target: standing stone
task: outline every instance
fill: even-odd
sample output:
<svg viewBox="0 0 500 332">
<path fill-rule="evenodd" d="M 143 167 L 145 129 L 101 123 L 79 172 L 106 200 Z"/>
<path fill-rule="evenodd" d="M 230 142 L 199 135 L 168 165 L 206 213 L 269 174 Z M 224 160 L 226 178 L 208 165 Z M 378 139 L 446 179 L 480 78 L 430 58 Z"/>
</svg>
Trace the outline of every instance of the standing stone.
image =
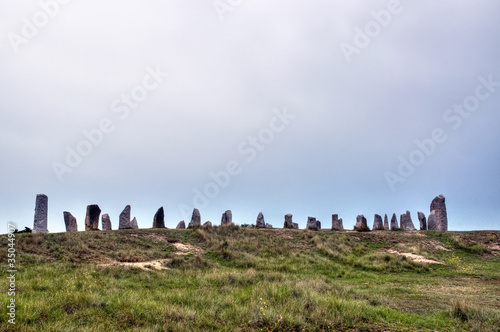
<svg viewBox="0 0 500 332">
<path fill-rule="evenodd" d="M 69 232 L 74 231 L 78 231 L 77 222 L 77 220 L 70 212 L 64 211 L 63 214 L 66 227 L 66 231 Z"/>
<path fill-rule="evenodd" d="M 374 223 L 372 229 L 375 230 L 384 230 L 384 226 L 382 221 L 382 217 L 380 215 L 376 214 L 374 216 Z"/>
<path fill-rule="evenodd" d="M 400 228 L 403 230 L 407 231 L 416 230 L 412 221 L 410 211 L 406 211 L 406 214 L 401 214 L 400 219 Z"/>
<path fill-rule="evenodd" d="M 112 226 L 109 214 L 103 214 L 101 219 L 102 221 L 102 230 L 105 231 L 112 230 Z"/>
<path fill-rule="evenodd" d="M 232 223 L 232 211 L 230 210 L 226 210 L 222 215 L 221 221 L 221 225 L 228 225 Z"/>
<path fill-rule="evenodd" d="M 266 228 L 270 229 L 274 228 L 273 227 L 271 224 L 267 223 L 266 224 Z"/>
<path fill-rule="evenodd" d="M 384 228 L 385 230 L 389 230 L 389 225 L 388 218 L 387 214 L 385 214 L 384 219 Z"/>
<path fill-rule="evenodd" d="M 431 211 L 427 221 L 428 221 L 428 230 L 437 230 L 436 213 L 436 211 L 434 210 L 432 211 Z"/>
<path fill-rule="evenodd" d="M 321 229 L 321 224 L 320 222 L 315 219 L 317 218 L 312 217 L 308 217 L 307 223 L 306 225 L 306 229 L 317 230 Z"/>
<path fill-rule="evenodd" d="M 127 205 L 120 215 L 119 220 L 119 229 L 129 229 L 133 227 L 131 227 L 130 212 L 131 208 L 130 205 Z"/>
<path fill-rule="evenodd" d="M 208 228 L 212 227 L 212 223 L 210 221 L 206 221 L 203 225 L 203 227 Z"/>
<path fill-rule="evenodd" d="M 201 215 L 199 210 L 195 208 L 194 207 L 191 220 L 188 226 L 188 228 L 191 228 L 201 226 Z"/>
<path fill-rule="evenodd" d="M 98 205 L 93 204 L 95 205 L 88 205 L 87 208 L 86 216 L 85 221 L 85 229 L 86 231 L 93 230 L 98 230 L 99 220 L 101 210 Z"/>
<path fill-rule="evenodd" d="M 293 220 L 293 215 L 290 213 L 289 213 L 284 216 L 284 228 L 287 229 L 293 229 L 293 223 L 292 218 Z"/>
<path fill-rule="evenodd" d="M 186 228 L 185 223 L 185 221 L 183 220 L 181 221 L 180 221 L 176 227 L 176 229 L 184 229 Z"/>
<path fill-rule="evenodd" d="M 131 222 L 131 228 L 134 229 L 138 229 L 139 227 L 138 228 L 138 223 L 135 217 L 134 217 Z"/>
<path fill-rule="evenodd" d="M 427 230 L 426 216 L 425 215 L 423 212 L 417 212 L 420 225 L 420 230 Z"/>
<path fill-rule="evenodd" d="M 394 212 L 391 219 L 390 228 L 393 231 L 399 230 L 399 228 L 397 218 L 395 213 Z"/>
<path fill-rule="evenodd" d="M 354 230 L 359 232 L 370 231 L 370 230 L 367 225 L 367 221 L 364 215 L 358 215 L 356 219 L 356 224 L 354 228 Z"/>
<path fill-rule="evenodd" d="M 266 228 L 266 225 L 264 217 L 262 212 L 259 212 L 258 216 L 256 220 L 256 227 L 259 228 Z"/>
<path fill-rule="evenodd" d="M 48 219 L 48 197 L 43 194 L 38 194 L 36 197 L 35 209 L 34 222 L 32 233 L 47 233 L 48 231 L 47 227 Z"/>
<path fill-rule="evenodd" d="M 338 214 L 332 214 L 332 230 L 342 231 L 343 229 L 343 222 L 341 217 L 339 220 L 338 215 Z"/>
<path fill-rule="evenodd" d="M 164 215 L 164 211 L 163 207 L 160 207 L 154 216 L 153 223 L 153 228 L 165 228 Z"/>
<path fill-rule="evenodd" d="M 299 229 L 298 223 L 293 223 L 292 226 L 293 224 L 293 229 Z"/>
<path fill-rule="evenodd" d="M 447 231 L 448 229 L 447 210 L 446 211 L 445 197 L 442 195 L 438 195 L 440 196 L 435 197 L 431 203 L 430 207 L 430 211 L 436 211 L 435 214 L 435 230 L 443 231 Z M 430 226 L 429 224 L 429 228 L 430 230 Z"/>
</svg>

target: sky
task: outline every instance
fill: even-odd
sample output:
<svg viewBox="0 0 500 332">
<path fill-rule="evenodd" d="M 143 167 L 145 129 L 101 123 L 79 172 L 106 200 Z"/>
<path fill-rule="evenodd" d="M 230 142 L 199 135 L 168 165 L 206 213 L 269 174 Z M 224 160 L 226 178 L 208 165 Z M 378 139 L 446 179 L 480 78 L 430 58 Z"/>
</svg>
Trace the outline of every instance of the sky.
<svg viewBox="0 0 500 332">
<path fill-rule="evenodd" d="M 331 214 L 338 214 L 347 230 L 353 228 L 358 214 L 364 214 L 371 228 L 374 214 L 400 215 L 409 210 L 416 226 L 418 210 L 428 215 L 431 200 L 440 193 L 446 197 L 449 230 L 499 230 L 500 166 L 500 26 L 498 1 L 404 0 L 377 1 L 293 0 L 257 1 L 244 0 L 98 1 L 58 0 L 0 1 L 0 233 L 6 233 L 8 221 L 20 228 L 33 227 L 35 197 L 42 193 L 49 196 L 49 232 L 65 232 L 63 211 L 72 212 L 83 232 L 87 204 L 98 204 L 117 229 L 120 211 L 129 203 L 141 229 L 152 227 L 153 215 L 163 205 L 166 226 L 173 229 L 181 219 L 189 222 L 193 208 L 200 209 L 202 220 L 218 225 L 223 211 L 230 209 L 237 224 L 253 224 L 261 210 L 267 223 L 281 228 L 287 212 L 303 229 L 309 216 L 318 218 L 325 229 L 331 227 Z"/>
</svg>

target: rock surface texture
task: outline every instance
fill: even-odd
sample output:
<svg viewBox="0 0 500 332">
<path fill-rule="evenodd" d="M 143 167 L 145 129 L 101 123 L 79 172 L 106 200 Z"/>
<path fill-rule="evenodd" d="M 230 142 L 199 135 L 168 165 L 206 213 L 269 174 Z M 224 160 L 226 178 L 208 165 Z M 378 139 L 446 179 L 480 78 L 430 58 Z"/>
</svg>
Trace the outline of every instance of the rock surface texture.
<svg viewBox="0 0 500 332">
<path fill-rule="evenodd" d="M 221 221 L 221 225 L 227 225 L 232 223 L 232 211 L 230 210 L 226 210 L 222 215 Z"/>
<path fill-rule="evenodd" d="M 287 229 L 293 229 L 293 215 L 290 213 L 289 213 L 284 216 L 284 228 Z"/>
<path fill-rule="evenodd" d="M 395 231 L 395 230 L 399 230 L 399 227 L 397 218 L 395 213 L 393 213 L 391 220 L 390 226 L 390 230 Z"/>
<path fill-rule="evenodd" d="M 199 210 L 195 208 L 194 207 L 191 220 L 188 226 L 189 228 L 201 226 L 201 215 Z"/>
<path fill-rule="evenodd" d="M 35 209 L 34 220 L 34 224 L 32 232 L 35 233 L 47 233 L 48 231 L 47 227 L 48 221 L 48 199 L 47 195 L 42 194 L 38 194 L 36 197 Z"/>
<path fill-rule="evenodd" d="M 137 229 L 139 228 L 138 225 L 137 219 L 134 217 L 131 222 L 131 228 L 133 229 Z"/>
<path fill-rule="evenodd" d="M 87 208 L 86 216 L 85 221 L 85 229 L 86 231 L 93 230 L 99 230 L 98 228 L 101 210 L 98 205 L 92 204 L 94 205 L 88 205 Z"/>
<path fill-rule="evenodd" d="M 442 195 L 438 195 L 440 196 L 435 197 L 431 203 L 430 208 L 430 212 L 435 211 L 435 217 L 431 225 L 431 219 L 429 216 L 428 225 L 429 230 L 448 231 L 447 209 L 446 211 L 445 197 Z"/>
<path fill-rule="evenodd" d="M 112 226 L 109 214 L 103 214 L 101 218 L 102 224 L 102 230 L 105 231 L 112 230 Z"/>
<path fill-rule="evenodd" d="M 384 226 L 383 224 L 382 217 L 380 215 L 376 214 L 374 216 L 374 223 L 372 229 L 375 230 L 384 230 Z"/>
<path fill-rule="evenodd" d="M 414 224 L 413 224 L 411 216 L 410 211 L 406 211 L 406 213 L 405 214 L 401 214 L 400 219 L 400 227 L 401 229 L 406 231 L 415 230 Z"/>
<path fill-rule="evenodd" d="M 119 220 L 119 229 L 129 229 L 131 228 L 131 224 L 130 215 L 131 209 L 130 205 L 127 205 L 124 209 L 120 215 Z"/>
<path fill-rule="evenodd" d="M 389 225 L 388 218 L 387 214 L 385 214 L 384 219 L 384 228 L 385 230 L 389 230 Z"/>
<path fill-rule="evenodd" d="M 259 228 L 266 228 L 266 225 L 264 217 L 262 212 L 259 212 L 258 216 L 256 220 L 256 227 Z"/>
<path fill-rule="evenodd" d="M 180 221 L 176 227 L 176 229 L 184 229 L 186 228 L 185 223 L 185 221 L 183 220 L 181 221 Z"/>
<path fill-rule="evenodd" d="M 154 216 L 153 223 L 153 228 L 165 228 L 164 215 L 164 208 L 162 207 L 160 207 Z"/>
<path fill-rule="evenodd" d="M 420 226 L 420 230 L 427 230 L 427 226 L 426 217 L 424 213 L 419 211 L 420 212 L 417 212 L 418 217 Z"/>
<path fill-rule="evenodd" d="M 343 221 L 341 217 L 339 220 L 338 215 L 339 214 L 332 214 L 332 230 L 342 231 L 344 229 L 343 226 Z"/>
<path fill-rule="evenodd" d="M 78 231 L 77 223 L 77 219 L 69 212 L 65 211 L 63 213 L 66 229 L 67 232 L 76 231 Z"/>
<path fill-rule="evenodd" d="M 370 231 L 370 230 L 367 225 L 367 221 L 364 215 L 358 215 L 356 219 L 356 224 L 354 228 L 355 231 L 361 232 L 366 231 Z"/>
</svg>

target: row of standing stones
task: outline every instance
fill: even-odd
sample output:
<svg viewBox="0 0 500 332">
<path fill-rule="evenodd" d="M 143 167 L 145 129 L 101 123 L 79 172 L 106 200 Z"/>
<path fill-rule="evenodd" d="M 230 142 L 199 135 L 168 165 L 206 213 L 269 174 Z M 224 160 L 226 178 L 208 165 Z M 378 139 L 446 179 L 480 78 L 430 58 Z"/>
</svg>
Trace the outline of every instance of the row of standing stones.
<svg viewBox="0 0 500 332">
<path fill-rule="evenodd" d="M 420 225 L 420 230 L 429 230 L 448 231 L 448 225 L 445 198 L 442 194 L 432 200 L 430 207 L 430 213 L 427 219 L 423 212 L 417 212 Z M 375 214 L 372 230 L 416 230 L 409 211 L 400 215 L 400 221 L 398 226 L 398 220 L 395 213 L 393 213 L 390 224 L 386 213 L 383 222 L 381 215 Z M 47 233 L 48 207 L 48 197 L 43 194 L 39 194 L 36 198 L 33 233 Z M 99 205 L 88 205 L 85 220 L 85 231 L 99 230 L 99 219 L 101 212 Z M 138 224 L 136 218 L 130 219 L 131 213 L 131 208 L 128 204 L 119 216 L 119 229 L 138 229 Z M 77 220 L 70 212 L 64 211 L 63 214 L 66 227 L 66 231 L 78 231 Z M 153 228 L 165 228 L 164 213 L 163 207 L 160 207 L 154 216 L 153 221 Z M 370 231 L 366 218 L 362 215 L 357 215 L 354 231 Z M 191 221 L 188 225 L 189 228 L 202 226 L 200 211 L 195 208 L 192 215 Z M 290 213 L 284 216 L 284 228 L 291 229 L 299 229 L 298 224 L 293 222 L 293 215 Z M 263 228 L 273 228 L 273 226 L 265 222 L 264 216 L 261 211 L 257 216 L 256 224 L 250 227 Z M 342 217 L 339 219 L 337 214 L 332 214 L 332 230 L 344 230 Z M 308 217 L 306 229 L 318 230 L 321 229 L 321 222 L 313 217 Z M 109 214 L 102 214 L 102 231 L 112 230 L 111 220 Z M 227 225 L 232 224 L 232 214 L 231 210 L 227 210 L 222 214 L 221 225 Z M 179 229 L 186 229 L 185 221 L 180 221 L 176 228 Z M 209 220 L 202 225 L 207 227 L 213 225 Z"/>
</svg>

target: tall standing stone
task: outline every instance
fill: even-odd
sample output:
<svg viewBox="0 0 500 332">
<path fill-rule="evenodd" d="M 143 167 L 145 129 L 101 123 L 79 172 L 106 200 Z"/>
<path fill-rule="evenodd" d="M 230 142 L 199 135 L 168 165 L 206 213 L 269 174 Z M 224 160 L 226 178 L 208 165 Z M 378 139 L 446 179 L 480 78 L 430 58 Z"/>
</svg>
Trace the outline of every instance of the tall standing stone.
<svg viewBox="0 0 500 332">
<path fill-rule="evenodd" d="M 355 224 L 354 230 L 360 232 L 366 231 L 370 231 L 370 230 L 367 225 L 367 221 L 363 214 L 359 215 L 358 215 L 356 219 L 356 226 Z"/>
<path fill-rule="evenodd" d="M 221 225 L 228 225 L 232 223 L 232 212 L 231 210 L 227 210 L 222 214 L 221 221 Z"/>
<path fill-rule="evenodd" d="M 102 225 L 102 229 L 103 231 L 107 231 L 112 230 L 112 226 L 111 221 L 109 214 L 103 214 L 101 218 Z"/>
<path fill-rule="evenodd" d="M 382 217 L 380 215 L 376 214 L 374 216 L 374 223 L 372 229 L 375 230 L 384 230 L 384 226 L 382 221 Z"/>
<path fill-rule="evenodd" d="M 399 230 L 398 221 L 395 213 L 394 212 L 391 219 L 390 228 L 393 231 Z"/>
<path fill-rule="evenodd" d="M 418 217 L 420 225 L 420 230 L 427 230 L 427 226 L 426 217 L 424 213 L 419 211 L 420 212 L 417 212 Z"/>
<path fill-rule="evenodd" d="M 400 219 L 400 228 L 405 231 L 416 230 L 412 221 L 410 211 L 406 211 L 406 214 L 401 214 Z"/>
<path fill-rule="evenodd" d="M 86 231 L 93 230 L 99 230 L 98 228 L 101 210 L 98 205 L 92 204 L 94 205 L 88 205 L 87 208 L 86 216 L 85 221 L 85 229 Z"/>
<path fill-rule="evenodd" d="M 339 220 L 338 215 L 338 214 L 332 214 L 332 230 L 342 231 L 343 229 L 343 222 L 341 217 Z"/>
<path fill-rule="evenodd" d="M 185 221 L 183 220 L 181 221 L 180 221 L 176 227 L 176 229 L 184 229 L 186 228 L 185 223 Z"/>
<path fill-rule="evenodd" d="M 65 211 L 63 213 L 66 229 L 67 232 L 76 231 L 78 231 L 77 223 L 77 219 L 69 212 Z"/>
<path fill-rule="evenodd" d="M 131 225 L 130 215 L 131 209 L 130 205 L 127 205 L 120 215 L 119 220 L 119 229 L 128 229 L 132 228 Z"/>
<path fill-rule="evenodd" d="M 195 208 L 194 207 L 191 220 L 188 226 L 189 228 L 201 226 L 201 215 L 199 210 Z"/>
<path fill-rule="evenodd" d="M 446 206 L 445 201 L 445 197 L 442 195 L 438 195 L 440 196 L 435 197 L 431 203 L 430 208 L 430 212 L 435 211 L 435 230 L 443 231 L 447 231 L 448 229 L 448 223 Z M 429 224 L 429 228 L 430 230 L 430 226 Z"/>
<path fill-rule="evenodd" d="M 160 207 L 157 211 L 154 216 L 153 223 L 153 228 L 165 228 L 164 215 L 164 211 L 163 207 Z"/>
<path fill-rule="evenodd" d="M 48 219 L 48 199 L 47 195 L 42 194 L 38 194 L 36 197 L 35 209 L 34 220 L 34 224 L 32 232 L 35 233 L 47 233 L 48 231 L 47 227 Z"/>
<path fill-rule="evenodd" d="M 284 216 L 284 228 L 289 229 L 293 229 L 293 215 L 290 213 L 289 213 Z"/>
<path fill-rule="evenodd" d="M 428 230 L 437 230 L 436 212 L 435 210 L 434 210 L 430 212 L 427 222 Z"/>
<path fill-rule="evenodd" d="M 385 230 L 389 230 L 389 225 L 388 218 L 387 214 L 385 214 L 384 219 L 384 228 Z"/>
<path fill-rule="evenodd" d="M 256 227 L 259 228 L 266 228 L 266 225 L 264 217 L 262 212 L 259 212 L 258 216 L 256 220 Z"/>
<path fill-rule="evenodd" d="M 134 217 L 131 222 L 131 228 L 133 229 L 137 229 L 139 228 L 138 225 L 137 219 Z"/>
<path fill-rule="evenodd" d="M 321 229 L 321 222 L 315 219 L 317 218 L 313 217 L 308 217 L 307 223 L 306 225 L 306 229 L 317 230 Z"/>
</svg>

